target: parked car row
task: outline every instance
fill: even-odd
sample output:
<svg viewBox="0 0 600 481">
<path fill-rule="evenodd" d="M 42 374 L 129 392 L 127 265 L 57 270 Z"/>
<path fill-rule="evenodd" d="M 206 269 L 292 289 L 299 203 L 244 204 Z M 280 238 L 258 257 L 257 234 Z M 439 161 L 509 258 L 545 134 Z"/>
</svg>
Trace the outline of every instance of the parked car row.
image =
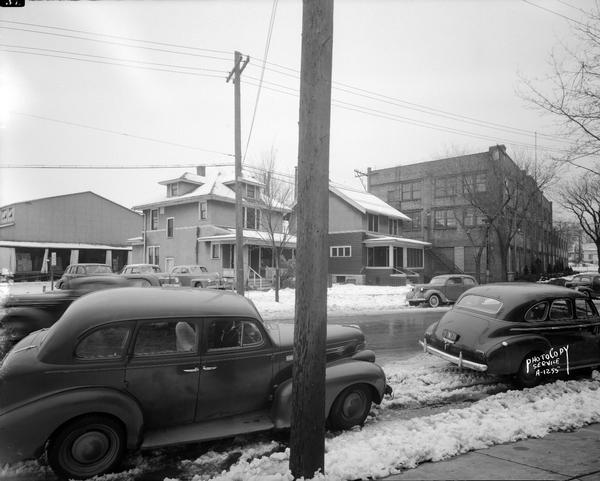
<svg viewBox="0 0 600 481">
<path fill-rule="evenodd" d="M 50 466 L 62 478 L 86 478 L 115 470 L 127 450 L 203 441 L 258 431 L 289 428 L 291 413 L 293 346 L 293 325 L 269 325 L 264 323 L 254 303 L 230 291 L 186 288 L 174 289 L 127 287 L 100 290 L 75 299 L 51 328 L 36 331 L 24 338 L 6 355 L 0 367 L 0 464 L 45 456 Z M 329 428 L 333 430 L 349 429 L 364 422 L 373 403 L 380 403 L 384 395 L 391 392 L 382 369 L 375 362 L 375 354 L 365 349 L 365 338 L 359 327 L 329 325 L 327 333 L 327 352 L 325 412 Z"/>
</svg>

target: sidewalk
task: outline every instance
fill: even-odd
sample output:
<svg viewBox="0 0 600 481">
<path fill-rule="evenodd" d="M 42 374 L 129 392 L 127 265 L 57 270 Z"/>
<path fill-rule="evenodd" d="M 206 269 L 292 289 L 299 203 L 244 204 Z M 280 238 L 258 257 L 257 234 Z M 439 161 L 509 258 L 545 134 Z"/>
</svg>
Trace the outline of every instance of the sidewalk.
<svg viewBox="0 0 600 481">
<path fill-rule="evenodd" d="M 420 480 L 576 480 L 586 481 L 600 480 L 600 424 L 592 424 L 573 432 L 559 432 L 551 433 L 540 439 L 528 439 L 514 443 L 498 445 L 488 448 L 467 453 L 445 461 L 424 463 L 413 469 L 385 478 L 391 481 Z"/>
</svg>

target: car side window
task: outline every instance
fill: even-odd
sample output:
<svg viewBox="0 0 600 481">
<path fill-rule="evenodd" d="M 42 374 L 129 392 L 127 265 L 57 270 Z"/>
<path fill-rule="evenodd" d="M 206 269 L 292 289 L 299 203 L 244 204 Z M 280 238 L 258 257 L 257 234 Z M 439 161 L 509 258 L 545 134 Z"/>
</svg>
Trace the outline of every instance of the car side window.
<svg viewBox="0 0 600 481">
<path fill-rule="evenodd" d="M 108 359 L 115 359 L 120 358 L 124 355 L 126 346 L 130 331 L 129 326 L 110 326 L 100 328 L 85 336 L 77 345 L 75 351 L 76 358 L 85 360 Z"/>
<path fill-rule="evenodd" d="M 197 331 L 196 324 L 184 321 L 170 320 L 168 321 L 144 322 L 140 324 L 137 334 L 133 351 L 134 357 L 169 355 L 180 353 L 197 353 Z"/>
<path fill-rule="evenodd" d="M 469 278 L 463 278 L 463 284 L 466 286 L 473 286 L 475 285 L 475 281 L 473 279 Z"/>
<path fill-rule="evenodd" d="M 525 321 L 532 322 L 538 322 L 543 321 L 546 317 L 548 309 L 548 302 L 540 302 L 529 309 L 525 315 Z"/>
<path fill-rule="evenodd" d="M 262 344 L 264 340 L 260 329 L 251 321 L 231 319 L 215 319 L 210 321 L 209 320 L 207 339 L 209 350 L 230 348 L 253 347 Z"/>
<path fill-rule="evenodd" d="M 447 285 L 451 286 L 452 285 L 460 285 L 462 282 L 461 278 L 449 278 L 447 282 Z"/>
<path fill-rule="evenodd" d="M 558 299 L 553 301 L 551 306 L 550 313 L 550 320 L 567 320 L 573 318 L 573 314 L 571 304 L 568 300 L 564 299 Z"/>
<path fill-rule="evenodd" d="M 579 299 L 575 299 L 575 303 L 576 317 L 579 319 L 585 319 L 590 318 L 595 316 L 595 314 L 590 300 L 578 298 Z"/>
</svg>

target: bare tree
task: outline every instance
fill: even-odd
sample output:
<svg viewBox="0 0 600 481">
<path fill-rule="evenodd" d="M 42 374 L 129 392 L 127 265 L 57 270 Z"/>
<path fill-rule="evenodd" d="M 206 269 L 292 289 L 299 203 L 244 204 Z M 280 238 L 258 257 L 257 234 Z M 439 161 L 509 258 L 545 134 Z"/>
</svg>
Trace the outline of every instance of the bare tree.
<svg viewBox="0 0 600 481">
<path fill-rule="evenodd" d="M 564 136 L 568 138 L 570 143 L 562 160 L 600 176 L 600 169 L 598 163 L 592 168 L 575 163 L 577 159 L 590 156 L 597 159 L 600 147 L 600 8 L 596 2 L 593 10 L 589 12 L 586 23 L 573 22 L 572 27 L 576 37 L 581 44 L 575 51 L 564 46 L 550 55 L 551 73 L 544 78 L 535 80 L 524 79 L 521 95 L 524 99 L 537 108 L 550 114 L 556 121 Z"/>
<path fill-rule="evenodd" d="M 263 158 L 261 167 L 257 169 L 257 177 L 265 187 L 257 205 L 260 211 L 260 229 L 267 233 L 272 253 L 273 266 L 275 273 L 274 279 L 275 301 L 279 303 L 279 296 L 281 273 L 281 263 L 285 250 L 289 249 L 290 241 L 294 234 L 294 223 L 290 222 L 288 217 L 291 213 L 291 205 L 294 199 L 294 185 L 292 180 L 284 178 L 275 171 L 276 151 L 272 148 Z"/>
<path fill-rule="evenodd" d="M 600 177 L 596 176 L 582 175 L 581 177 L 568 183 L 563 189 L 561 197 L 561 205 L 576 216 L 582 229 L 591 239 L 595 243 L 599 257 L 600 255 Z"/>
<path fill-rule="evenodd" d="M 464 173 L 463 178 L 463 195 L 466 202 L 482 222 L 476 237 L 470 233 L 473 244 L 478 246 L 480 263 L 484 242 L 488 244 L 490 235 L 495 235 L 498 250 L 502 276 L 502 280 L 508 280 L 508 273 L 512 267 L 510 253 L 516 237 L 526 230 L 534 229 L 535 235 L 542 237 L 541 226 L 546 219 L 541 218 L 543 211 L 543 189 L 551 185 L 556 177 L 558 166 L 557 162 L 552 160 L 538 161 L 525 155 L 520 156 L 514 161 L 506 154 L 503 146 L 497 146 L 491 153 L 485 169 L 485 183 L 474 173 Z"/>
</svg>

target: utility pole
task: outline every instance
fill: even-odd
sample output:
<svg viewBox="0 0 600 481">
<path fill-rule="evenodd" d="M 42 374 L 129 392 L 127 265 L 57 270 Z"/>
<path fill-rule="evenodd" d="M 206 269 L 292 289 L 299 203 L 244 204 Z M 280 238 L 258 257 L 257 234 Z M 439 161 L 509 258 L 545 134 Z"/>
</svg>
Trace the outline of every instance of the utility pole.
<svg viewBox="0 0 600 481">
<path fill-rule="evenodd" d="M 240 106 L 241 88 L 240 90 L 241 74 L 250 60 L 248 55 L 241 66 L 242 56 L 240 52 L 234 51 L 234 67 L 227 79 L 228 83 L 233 77 L 234 89 L 234 100 L 235 122 L 234 134 L 235 138 L 235 206 L 236 228 L 235 258 L 236 272 L 236 290 L 238 294 L 244 295 L 244 270 L 243 247 L 243 203 L 242 180 L 241 130 L 241 110 Z"/>
<path fill-rule="evenodd" d="M 325 376 L 326 354 L 328 250 L 329 155 L 333 26 L 333 0 L 303 0 L 303 11 L 300 98 L 299 118 L 297 266 L 292 388 L 292 403 L 290 445 L 290 469 L 294 478 L 312 478 L 318 470 L 324 473 L 325 397 Z"/>
</svg>

